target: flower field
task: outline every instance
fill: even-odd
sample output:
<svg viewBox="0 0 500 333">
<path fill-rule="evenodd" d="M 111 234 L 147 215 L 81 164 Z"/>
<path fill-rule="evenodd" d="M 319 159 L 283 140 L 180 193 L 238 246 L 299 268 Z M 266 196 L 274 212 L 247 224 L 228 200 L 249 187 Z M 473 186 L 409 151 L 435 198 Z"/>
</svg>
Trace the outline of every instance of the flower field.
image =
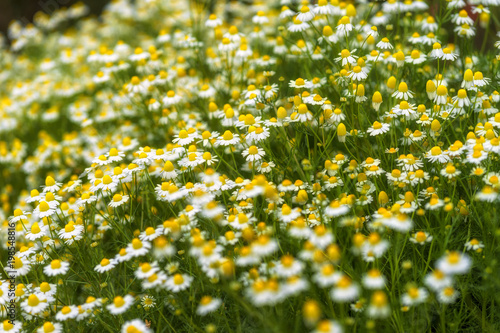
<svg viewBox="0 0 500 333">
<path fill-rule="evenodd" d="M 0 333 L 119 332 L 125 333 L 200 332 L 500 332 L 500 145 L 499 40 L 498 0 L 315 1 L 113 0 L 99 17 L 89 15 L 83 3 L 48 14 L 37 13 L 31 25 L 13 21 L 0 51 L 0 213 L 1 228 Z"/>
</svg>

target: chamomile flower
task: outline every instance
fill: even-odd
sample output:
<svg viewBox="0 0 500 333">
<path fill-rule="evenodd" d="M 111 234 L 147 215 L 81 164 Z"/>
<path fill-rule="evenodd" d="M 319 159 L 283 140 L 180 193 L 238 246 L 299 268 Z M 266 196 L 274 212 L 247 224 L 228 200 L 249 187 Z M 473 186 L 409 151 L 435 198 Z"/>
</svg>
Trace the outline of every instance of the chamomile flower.
<svg viewBox="0 0 500 333">
<path fill-rule="evenodd" d="M 196 311 L 197 315 L 204 316 L 208 314 L 217 310 L 222 304 L 222 300 L 208 296 L 203 296 L 201 299 Z"/>
<path fill-rule="evenodd" d="M 168 278 L 166 282 L 166 287 L 171 291 L 175 293 L 182 291 L 190 287 L 191 284 L 194 278 L 190 276 L 185 274 L 180 274 L 178 273 Z"/>
<path fill-rule="evenodd" d="M 387 295 L 384 291 L 378 290 L 373 293 L 371 299 L 370 304 L 367 309 L 368 316 L 375 318 L 385 318 L 389 316 L 391 312 Z"/>
<path fill-rule="evenodd" d="M 436 146 L 431 149 L 431 150 L 427 152 L 426 157 L 429 161 L 434 162 L 445 163 L 450 161 L 450 157 L 442 151 L 440 147 Z"/>
<path fill-rule="evenodd" d="M 113 259 L 111 259 L 103 258 L 99 264 L 94 267 L 94 270 L 101 274 L 108 271 L 112 270 L 116 265 L 117 264 L 115 260 Z"/>
<path fill-rule="evenodd" d="M 414 233 L 410 239 L 410 241 L 416 244 L 425 245 L 423 244 L 427 243 L 431 242 L 433 238 L 429 233 L 423 231 L 419 231 L 415 233 Z"/>
<path fill-rule="evenodd" d="M 442 53 L 439 57 L 439 59 L 443 60 L 454 61 L 458 58 L 458 55 L 454 53 L 448 48 L 444 48 L 442 51 Z"/>
<path fill-rule="evenodd" d="M 465 248 L 470 251 L 471 250 L 478 252 L 481 252 L 484 247 L 484 246 L 483 242 L 480 241 L 475 238 L 474 238 L 469 241 L 465 243 Z"/>
<path fill-rule="evenodd" d="M 347 276 L 343 275 L 338 281 L 335 286 L 331 292 L 331 296 L 333 300 L 341 303 L 348 302 L 352 301 L 358 298 L 359 294 L 359 289 L 358 285 L 354 282 Z"/>
<path fill-rule="evenodd" d="M 316 327 L 316 329 L 311 333 L 343 333 L 344 331 L 342 327 L 337 321 L 331 320 L 324 320 L 320 321 Z"/>
<path fill-rule="evenodd" d="M 315 16 L 314 11 L 310 10 L 310 9 L 308 6 L 304 5 L 300 8 L 300 10 L 296 18 L 297 18 L 297 20 L 304 22 L 308 22 L 312 20 Z"/>
<path fill-rule="evenodd" d="M 367 273 L 363 278 L 362 282 L 364 287 L 368 289 L 382 289 L 385 287 L 386 279 L 378 269 L 372 269 L 367 272 Z"/>
<path fill-rule="evenodd" d="M 129 196 L 127 195 L 122 195 L 118 193 L 114 195 L 111 201 L 109 202 L 108 206 L 115 208 L 123 205 L 128 202 L 129 198 Z"/>
<path fill-rule="evenodd" d="M 402 295 L 401 300 L 402 304 L 406 306 L 414 306 L 422 303 L 426 301 L 428 296 L 428 292 L 423 288 L 414 287 L 410 287 L 405 294 Z"/>
<path fill-rule="evenodd" d="M 294 17 L 293 22 L 289 24 L 287 30 L 293 33 L 303 32 L 309 28 L 309 24 L 307 22 L 303 22 L 298 19 L 296 18 L 298 17 Z"/>
<path fill-rule="evenodd" d="M 56 192 L 61 188 L 63 184 L 61 183 L 56 182 L 51 176 L 47 176 L 46 180 L 45 181 L 45 185 L 43 189 L 43 192 L 51 192 L 55 193 Z"/>
<path fill-rule="evenodd" d="M 461 253 L 457 251 L 451 251 L 445 256 L 441 258 L 437 261 L 436 266 L 439 270 L 446 274 L 454 275 L 455 274 L 464 274 L 468 272 L 472 264 L 471 259 L 465 254 Z"/>
<path fill-rule="evenodd" d="M 43 238 L 44 236 L 48 235 L 49 231 L 49 227 L 43 224 L 40 225 L 38 222 L 34 222 L 31 226 L 30 230 L 26 233 L 25 238 L 32 241 Z"/>
<path fill-rule="evenodd" d="M 253 162 L 261 160 L 265 155 L 264 149 L 257 147 L 253 145 L 254 146 L 251 146 L 247 149 L 242 152 L 243 157 L 245 157 L 247 161 Z"/>
<path fill-rule="evenodd" d="M 145 322 L 140 319 L 133 319 L 133 320 L 125 322 L 122 327 L 121 329 L 121 333 L 127 333 L 131 332 L 138 333 L 151 333 L 153 332 L 148 326 Z"/>
<path fill-rule="evenodd" d="M 353 30 L 353 26 L 350 22 L 350 20 L 348 16 L 343 16 L 339 21 L 337 27 L 336 26 L 337 32 L 337 34 L 341 36 L 348 35 Z"/>
<path fill-rule="evenodd" d="M 473 19 L 469 17 L 467 11 L 464 9 L 457 14 L 453 15 L 452 20 L 453 23 L 457 25 L 463 25 L 465 24 L 469 25 L 469 26 L 474 24 L 474 23 Z"/>
<path fill-rule="evenodd" d="M 405 62 L 416 65 L 418 65 L 426 61 L 427 57 L 426 55 L 418 50 L 413 50 L 410 55 L 405 57 Z"/>
<path fill-rule="evenodd" d="M 37 329 L 36 333 L 59 333 L 63 332 L 63 324 L 47 321 L 45 323 Z"/>
<path fill-rule="evenodd" d="M 25 312 L 31 315 L 36 315 L 40 314 L 44 311 L 49 307 L 49 303 L 47 301 L 46 297 L 41 294 L 30 294 L 25 300 L 21 302 L 21 309 Z"/>
<path fill-rule="evenodd" d="M 454 303 L 456 301 L 460 294 L 454 287 L 450 286 L 447 286 L 439 290 L 437 294 L 439 302 L 441 303 L 448 304 Z"/>
<path fill-rule="evenodd" d="M 124 313 L 133 305 L 134 301 L 134 297 L 130 295 L 125 295 L 124 297 L 120 296 L 116 296 L 113 300 L 111 304 L 107 305 L 106 308 L 111 314 L 115 315 L 119 315 Z"/>
<path fill-rule="evenodd" d="M 45 275 L 51 276 L 64 275 L 68 272 L 70 264 L 69 262 L 58 260 L 60 259 L 53 259 L 49 265 L 45 266 L 43 270 Z"/>
<path fill-rule="evenodd" d="M 390 124 L 385 123 L 381 123 L 377 121 L 376 120 L 373 124 L 367 131 L 371 136 L 375 136 L 386 133 L 390 130 Z"/>
<path fill-rule="evenodd" d="M 344 66 L 348 64 L 352 64 L 356 63 L 356 60 L 358 57 L 354 55 L 351 54 L 355 52 L 355 50 L 351 51 L 350 51 L 347 49 L 343 49 L 339 54 L 340 57 L 334 59 L 336 60 L 334 61 L 341 62 L 341 65 Z"/>
<path fill-rule="evenodd" d="M 455 28 L 454 31 L 459 37 L 466 38 L 470 38 L 474 36 L 475 36 L 475 28 L 467 24 L 462 24 L 462 25 Z"/>
<path fill-rule="evenodd" d="M 11 319 L 5 319 L 0 325 L 0 332 L 3 333 L 19 333 L 21 329 L 21 326 L 19 322 L 10 320 Z"/>
<path fill-rule="evenodd" d="M 440 171 L 440 174 L 445 177 L 449 179 L 452 179 L 461 174 L 461 171 L 456 169 L 452 164 L 448 164 L 445 168 Z"/>
<path fill-rule="evenodd" d="M 65 243 L 69 245 L 71 244 L 75 241 L 77 241 L 83 238 L 83 232 L 84 226 L 82 225 L 76 224 L 72 221 L 69 222 L 69 223 L 65 225 L 65 227 L 58 232 L 59 238 L 65 241 Z"/>
<path fill-rule="evenodd" d="M 79 313 L 78 307 L 74 305 L 69 305 L 71 306 L 63 306 L 60 311 L 56 314 L 55 318 L 59 321 L 65 321 L 69 319 L 74 319 Z"/>
<path fill-rule="evenodd" d="M 387 49 L 392 49 L 394 48 L 392 44 L 390 43 L 388 38 L 384 37 L 385 38 L 382 38 L 380 42 L 376 44 L 377 48 L 384 50 Z"/>
<path fill-rule="evenodd" d="M 126 249 L 126 253 L 131 257 L 137 257 L 145 255 L 149 250 L 151 248 L 151 244 L 150 243 L 146 241 L 142 241 L 138 238 L 134 238 L 128 245 Z"/>
</svg>

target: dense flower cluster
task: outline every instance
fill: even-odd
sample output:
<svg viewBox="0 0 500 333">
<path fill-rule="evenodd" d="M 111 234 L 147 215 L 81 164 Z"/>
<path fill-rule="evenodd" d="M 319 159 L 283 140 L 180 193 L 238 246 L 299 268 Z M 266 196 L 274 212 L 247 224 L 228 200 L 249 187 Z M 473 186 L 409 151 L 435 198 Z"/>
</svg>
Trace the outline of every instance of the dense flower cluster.
<svg viewBox="0 0 500 333">
<path fill-rule="evenodd" d="M 251 4 L 231 1 L 113 0 L 99 18 L 87 17 L 87 8 L 81 3 L 50 15 L 38 14 L 29 26 L 13 21 L 0 54 L 0 138 L 2 258 L 5 267 L 8 227 L 15 224 L 17 246 L 11 269 L 18 274 L 14 300 L 18 310 L 15 322 L 7 320 L 8 280 L 0 281 L 1 332 L 62 332 L 76 329 L 87 332 L 240 331 L 278 332 L 409 331 L 499 330 L 500 246 L 500 118 L 496 52 L 487 50 L 498 0 L 402 1 L 255 1 Z"/>
</svg>

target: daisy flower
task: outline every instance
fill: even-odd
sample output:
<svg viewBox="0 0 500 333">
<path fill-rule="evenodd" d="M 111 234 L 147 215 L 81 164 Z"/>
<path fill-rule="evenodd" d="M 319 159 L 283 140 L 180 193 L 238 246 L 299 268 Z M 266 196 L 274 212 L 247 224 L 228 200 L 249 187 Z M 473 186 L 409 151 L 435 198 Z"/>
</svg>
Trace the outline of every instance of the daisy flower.
<svg viewBox="0 0 500 333">
<path fill-rule="evenodd" d="M 452 22 L 457 25 L 465 25 L 465 24 L 470 26 L 474 24 L 474 23 L 473 19 L 469 17 L 467 11 L 464 9 L 462 9 L 459 13 L 452 16 Z"/>
<path fill-rule="evenodd" d="M 383 50 L 393 49 L 394 48 L 391 43 L 390 43 L 388 38 L 384 37 L 379 43 L 377 43 L 376 47 Z"/>
<path fill-rule="evenodd" d="M 410 55 L 405 57 L 405 62 L 416 65 L 418 65 L 426 61 L 427 58 L 425 54 L 422 53 L 418 50 L 413 50 Z"/>
<path fill-rule="evenodd" d="M 313 115 L 309 110 L 306 104 L 300 104 L 297 109 L 297 112 L 294 112 L 290 117 L 292 121 L 303 122 L 301 123 L 307 122 L 311 122 L 309 121 L 313 120 Z"/>
<path fill-rule="evenodd" d="M 217 18 L 218 17 L 214 14 L 211 14 L 205 23 L 205 26 L 211 28 L 215 28 L 221 26 L 223 23 L 221 19 Z"/>
<path fill-rule="evenodd" d="M 362 280 L 363 286 L 368 289 L 382 289 L 385 287 L 386 279 L 378 269 L 370 269 L 364 276 Z"/>
<path fill-rule="evenodd" d="M 360 81 L 365 80 L 368 76 L 366 72 L 362 70 L 363 69 L 359 66 L 355 66 L 351 72 L 350 72 L 348 77 L 355 81 Z"/>
<path fill-rule="evenodd" d="M 475 28 L 467 24 L 462 24 L 464 25 L 459 26 L 454 29 L 454 32 L 460 37 L 470 38 L 474 36 L 475 36 Z"/>
<path fill-rule="evenodd" d="M 454 53 L 448 48 L 444 48 L 442 51 L 442 53 L 438 58 L 442 60 L 455 61 L 458 57 L 458 55 Z"/>
<path fill-rule="evenodd" d="M 464 274 L 468 272 L 472 264 L 471 259 L 465 254 L 461 253 L 457 251 L 452 251 L 437 261 L 436 266 L 439 270 L 446 274 L 452 275 L 457 274 Z"/>
<path fill-rule="evenodd" d="M 212 296 L 203 296 L 201 299 L 196 311 L 197 315 L 204 316 L 210 313 L 215 311 L 221 306 L 222 302 L 220 299 L 211 297 Z"/>
<path fill-rule="evenodd" d="M 448 89 L 443 85 L 439 85 L 436 90 L 436 95 L 433 100 L 434 103 L 438 105 L 442 105 L 447 103 L 448 91 Z"/>
<path fill-rule="evenodd" d="M 333 6 L 326 0 L 319 0 L 313 10 L 316 15 L 332 15 L 334 12 L 335 11 L 334 6 Z"/>
<path fill-rule="evenodd" d="M 437 291 L 443 288 L 452 284 L 452 277 L 443 273 L 443 272 L 437 269 L 434 270 L 434 271 L 426 275 L 425 279 L 424 277 L 424 282 L 426 286 L 434 291 Z"/>
<path fill-rule="evenodd" d="M 453 97 L 452 102 L 453 100 L 454 105 L 460 108 L 464 108 L 470 106 L 471 103 L 467 95 L 467 91 L 464 89 L 460 89 L 457 94 L 457 96 Z"/>
<path fill-rule="evenodd" d="M 253 162 L 261 160 L 265 154 L 264 149 L 252 145 L 247 149 L 242 152 L 243 157 L 245 157 L 247 162 L 248 161 Z"/>
<path fill-rule="evenodd" d="M 278 250 L 278 245 L 277 241 L 266 235 L 260 235 L 251 245 L 252 252 L 258 256 L 264 257 L 265 256 L 270 255 Z"/>
<path fill-rule="evenodd" d="M 49 265 L 45 266 L 43 270 L 46 275 L 50 276 L 65 275 L 68 271 L 70 266 L 69 262 L 58 260 L 60 259 L 53 259 Z"/>
<path fill-rule="evenodd" d="M 175 293 L 186 289 L 190 287 L 193 277 L 190 276 L 185 274 L 181 274 L 177 273 L 166 281 L 166 288 Z"/>
<path fill-rule="evenodd" d="M 433 237 L 426 232 L 422 231 L 417 231 L 419 232 L 414 233 L 410 239 L 410 241 L 417 244 L 424 245 L 424 244 L 432 241 Z"/>
<path fill-rule="evenodd" d="M 454 303 L 459 296 L 460 294 L 454 287 L 450 286 L 446 286 L 438 291 L 437 295 L 440 303 L 449 304 Z"/>
<path fill-rule="evenodd" d="M 96 266 L 95 265 L 94 270 L 101 274 L 103 273 L 111 270 L 116 266 L 117 262 L 113 259 L 111 259 L 103 258 L 100 263 Z"/>
<path fill-rule="evenodd" d="M 357 56 L 352 55 L 355 51 L 356 50 L 350 51 L 346 49 L 343 49 L 338 55 L 341 57 L 335 58 L 335 61 L 340 62 L 342 66 L 346 66 L 348 64 L 352 64 L 356 63 Z"/>
<path fill-rule="evenodd" d="M 297 18 L 297 20 L 304 22 L 308 22 L 312 20 L 315 16 L 314 11 L 311 11 L 308 6 L 304 5 L 301 8 L 299 13 L 296 18 Z"/>
<path fill-rule="evenodd" d="M 49 231 L 49 230 L 48 226 L 42 224 L 41 227 L 39 223 L 35 222 L 34 222 L 31 227 L 29 232 L 25 233 L 25 238 L 32 241 L 43 238 L 44 236 L 48 235 Z"/>
<path fill-rule="evenodd" d="M 289 83 L 289 86 L 293 88 L 305 89 L 309 89 L 312 88 L 313 84 L 309 80 L 305 80 L 301 78 L 299 78 L 295 80 L 291 80 Z"/>
<path fill-rule="evenodd" d="M 40 218 L 48 217 L 54 214 L 55 213 L 55 209 L 50 206 L 46 201 L 41 201 L 38 206 L 34 209 L 33 214 Z"/>
<path fill-rule="evenodd" d="M 367 131 L 371 136 L 375 136 L 386 133 L 387 132 L 390 130 L 390 124 L 385 123 L 381 123 L 377 121 L 376 120 L 373 124 Z"/>
<path fill-rule="evenodd" d="M 417 305 L 423 303 L 427 300 L 428 294 L 428 293 L 424 288 L 410 287 L 405 294 L 402 295 L 401 300 L 402 304 L 406 306 L 412 306 Z"/>
<path fill-rule="evenodd" d="M 430 162 L 434 162 L 445 163 L 450 161 L 450 157 L 442 151 L 440 147 L 436 146 L 426 153 L 426 157 Z"/>
<path fill-rule="evenodd" d="M 64 229 L 61 229 L 58 233 L 59 236 L 63 241 L 64 239 L 66 244 L 70 245 L 75 241 L 82 239 L 84 226 L 82 225 L 76 224 L 72 222 L 74 221 L 70 221 L 69 223 L 65 225 Z"/>
<path fill-rule="evenodd" d="M 367 313 L 369 317 L 376 318 L 384 318 L 388 317 L 391 313 L 391 311 L 386 293 L 380 290 L 373 292 L 371 299 L 370 304 L 367 309 Z"/>
<path fill-rule="evenodd" d="M 127 321 L 124 323 L 121 329 L 121 333 L 131 333 L 129 332 L 138 333 L 151 333 L 153 332 L 146 324 L 143 320 L 139 319 L 132 319 L 134 320 Z"/>
<path fill-rule="evenodd" d="M 340 303 L 349 302 L 354 300 L 358 298 L 359 294 L 359 288 L 347 275 L 343 275 L 336 284 L 331 292 L 331 296 L 333 300 Z"/>
<path fill-rule="evenodd" d="M 36 333 L 59 333 L 63 332 L 63 326 L 62 324 L 48 321 L 46 321 L 42 326 L 37 329 Z"/>
<path fill-rule="evenodd" d="M 32 315 L 36 315 L 41 313 L 46 310 L 49 306 L 49 304 L 47 301 L 46 297 L 41 294 L 31 294 L 22 302 L 21 303 L 21 307 L 23 311 L 27 313 Z"/>
<path fill-rule="evenodd" d="M 321 320 L 323 321 L 319 322 L 315 330 L 311 332 L 314 333 L 343 333 L 344 331 L 342 327 L 337 321 L 331 320 Z"/>
<path fill-rule="evenodd" d="M 27 220 L 27 216 L 31 214 L 28 212 L 24 212 L 20 209 L 19 208 L 14 210 L 14 216 L 12 216 L 9 218 L 9 222 L 11 223 L 15 223 L 22 220 Z"/>
<path fill-rule="evenodd" d="M 157 304 L 155 303 L 156 299 L 152 296 L 148 295 L 145 295 L 145 296 L 141 298 L 141 306 L 142 304 L 143 308 L 148 309 L 152 308 Z"/>
<path fill-rule="evenodd" d="M 181 96 L 177 95 L 176 94 L 174 91 L 171 90 L 167 92 L 167 96 L 162 99 L 162 102 L 164 106 L 168 108 L 169 107 L 179 104 L 181 102 L 182 98 Z"/>
<path fill-rule="evenodd" d="M 17 321 L 13 321 L 9 319 L 5 319 L 0 325 L 0 332 L 5 333 L 19 333 L 21 329 L 22 328 L 20 323 Z"/>
<path fill-rule="evenodd" d="M 473 250 L 477 252 L 482 252 L 480 251 L 484 248 L 484 244 L 480 241 L 475 238 L 474 238 L 464 244 L 467 250 Z"/>
<path fill-rule="evenodd" d="M 142 241 L 138 238 L 134 238 L 131 243 L 129 243 L 126 249 L 127 254 L 131 257 L 137 257 L 145 255 L 149 250 L 151 248 L 151 244 L 150 243 L 146 241 Z"/>
<path fill-rule="evenodd" d="M 308 29 L 309 28 L 309 24 L 307 22 L 303 22 L 294 17 L 293 22 L 289 24 L 287 28 L 288 30 L 289 31 L 293 33 L 298 32 L 302 32 Z"/>
<path fill-rule="evenodd" d="M 476 200 L 488 202 L 494 202 L 499 196 L 499 194 L 495 191 L 493 187 L 487 185 L 482 188 L 482 190 L 475 195 Z"/>
<path fill-rule="evenodd" d="M 293 276 L 298 275 L 303 271 L 304 265 L 301 261 L 294 259 L 294 257 L 290 255 L 283 255 L 280 260 L 275 262 L 275 266 L 273 267 L 273 271 L 275 271 L 278 276 L 283 277 L 289 277 Z"/>
<path fill-rule="evenodd" d="M 489 84 L 490 80 L 489 78 L 484 78 L 482 72 L 476 71 L 478 72 L 475 72 L 473 77 L 474 85 L 477 87 L 481 87 Z M 497 111 L 493 112 L 494 113 Z"/>
<path fill-rule="evenodd" d="M 353 26 L 350 22 L 350 20 L 348 16 L 343 16 L 339 21 L 337 27 L 336 26 L 337 31 L 337 35 L 342 36 L 347 35 L 353 30 Z"/>
<path fill-rule="evenodd" d="M 229 130 L 226 130 L 223 135 L 217 138 L 217 140 L 215 144 L 216 148 L 218 146 L 224 146 L 235 145 L 239 143 L 240 142 L 240 138 L 237 136 L 233 136 L 233 132 L 232 134 Z"/>
<path fill-rule="evenodd" d="M 107 305 L 106 308 L 112 315 L 119 315 L 124 313 L 133 305 L 134 301 L 134 297 L 130 295 L 125 295 L 124 297 L 120 296 L 116 296 L 111 304 Z"/>
<path fill-rule="evenodd" d="M 61 183 L 56 182 L 51 176 L 47 176 L 45 182 L 45 186 L 43 190 L 43 192 L 51 192 L 56 193 L 61 188 L 63 184 Z"/>
<path fill-rule="evenodd" d="M 313 279 L 320 287 L 325 288 L 333 285 L 337 283 L 342 278 L 342 273 L 336 271 L 332 264 L 325 264 L 317 268 L 317 272 L 313 275 Z"/>
<path fill-rule="evenodd" d="M 111 207 L 115 208 L 121 206 L 127 202 L 128 202 L 129 198 L 129 196 L 127 195 L 122 195 L 118 193 L 114 195 L 111 201 L 109 202 L 108 206 Z"/>
<path fill-rule="evenodd" d="M 74 319 L 79 313 L 78 307 L 74 305 L 69 305 L 71 306 L 63 306 L 59 312 L 55 315 L 56 320 L 60 321 L 64 321 L 68 319 Z"/>
<path fill-rule="evenodd" d="M 441 59 L 441 58 L 444 54 L 443 50 L 442 49 L 442 45 L 439 43 L 434 43 L 433 46 L 433 48 L 429 55 L 430 55 L 430 57 L 437 59 Z"/>
</svg>

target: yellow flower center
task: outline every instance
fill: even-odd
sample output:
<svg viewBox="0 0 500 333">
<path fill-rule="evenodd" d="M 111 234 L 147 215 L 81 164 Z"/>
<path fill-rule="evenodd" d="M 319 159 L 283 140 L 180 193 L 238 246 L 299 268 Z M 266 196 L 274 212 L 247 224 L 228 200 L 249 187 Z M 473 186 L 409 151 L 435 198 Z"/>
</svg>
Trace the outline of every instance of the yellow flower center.
<svg viewBox="0 0 500 333">
<path fill-rule="evenodd" d="M 40 302 L 39 298 L 35 295 L 33 294 L 28 297 L 28 304 L 30 307 L 34 307 L 38 305 Z"/>
<path fill-rule="evenodd" d="M 179 285 L 183 284 L 184 283 L 184 279 L 182 275 L 180 274 L 175 274 L 173 279 L 174 283 L 174 284 Z"/>
<path fill-rule="evenodd" d="M 142 248 L 143 244 L 142 243 L 138 238 L 134 238 L 132 241 L 132 247 L 137 250 Z"/>
<path fill-rule="evenodd" d="M 61 262 L 60 260 L 56 259 L 51 262 L 51 268 L 54 269 L 60 269 L 62 267 Z"/>
<path fill-rule="evenodd" d="M 125 301 L 123 297 L 119 296 L 118 296 L 114 298 L 113 303 L 116 308 L 119 308 L 125 305 Z"/>
</svg>

